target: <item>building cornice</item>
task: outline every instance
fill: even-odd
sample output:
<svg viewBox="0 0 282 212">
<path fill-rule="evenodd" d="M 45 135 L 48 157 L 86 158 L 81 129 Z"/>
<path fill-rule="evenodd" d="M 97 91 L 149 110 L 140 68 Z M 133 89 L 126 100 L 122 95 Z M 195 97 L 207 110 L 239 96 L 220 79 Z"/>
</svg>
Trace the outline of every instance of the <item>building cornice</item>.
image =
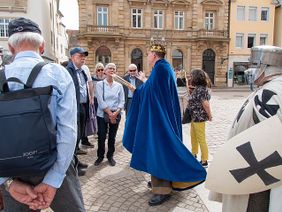
<svg viewBox="0 0 282 212">
<path fill-rule="evenodd" d="M 3 12 L 12 12 L 10 13 L 15 12 L 22 12 L 26 13 L 27 11 L 27 7 L 23 7 L 11 6 L 0 6 L 0 11 Z"/>
<path fill-rule="evenodd" d="M 201 3 L 201 4 L 206 5 L 216 5 L 220 6 L 224 4 L 223 3 L 221 0 L 203 0 Z"/>
</svg>

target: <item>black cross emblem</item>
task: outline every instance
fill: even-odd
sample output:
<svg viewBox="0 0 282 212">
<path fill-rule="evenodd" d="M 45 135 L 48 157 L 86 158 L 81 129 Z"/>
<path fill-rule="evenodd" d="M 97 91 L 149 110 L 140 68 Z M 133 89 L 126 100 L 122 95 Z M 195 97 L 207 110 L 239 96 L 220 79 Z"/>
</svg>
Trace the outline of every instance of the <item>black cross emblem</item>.
<svg viewBox="0 0 282 212">
<path fill-rule="evenodd" d="M 272 105 L 268 104 L 268 102 L 274 95 L 278 95 L 274 92 L 266 89 L 264 90 L 263 90 L 261 98 L 262 100 L 261 102 L 259 99 L 257 94 L 254 99 L 255 104 L 259 111 L 259 113 L 263 115 L 264 117 L 269 118 L 271 116 L 272 116 L 276 115 L 279 108 L 279 105 Z"/>
<path fill-rule="evenodd" d="M 241 145 L 236 148 L 243 158 L 247 161 L 250 166 L 245 168 L 230 170 L 230 172 L 236 180 L 239 184 L 240 183 L 249 177 L 255 174 L 259 176 L 266 186 L 277 182 L 281 180 L 274 177 L 267 172 L 266 173 L 265 169 L 282 165 L 282 159 L 278 152 L 276 151 L 264 159 L 260 161 L 257 160 L 254 153 L 250 142 L 248 142 L 242 145 Z"/>
</svg>

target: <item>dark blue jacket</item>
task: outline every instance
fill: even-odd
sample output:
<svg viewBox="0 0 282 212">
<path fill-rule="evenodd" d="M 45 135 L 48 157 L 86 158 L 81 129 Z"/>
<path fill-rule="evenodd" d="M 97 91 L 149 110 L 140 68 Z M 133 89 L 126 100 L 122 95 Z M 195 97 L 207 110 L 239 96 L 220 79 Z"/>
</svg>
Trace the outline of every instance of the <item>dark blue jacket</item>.
<svg viewBox="0 0 282 212">
<path fill-rule="evenodd" d="M 68 63 L 68 64 L 66 68 L 70 74 L 73 80 L 75 87 L 77 103 L 77 110 L 79 114 L 80 108 L 80 92 L 79 83 L 77 75 L 77 72 L 72 61 L 70 60 Z M 84 78 L 86 82 L 88 81 L 87 76 L 84 71 L 82 71 Z M 87 102 L 89 102 L 88 93 L 87 94 Z"/>
</svg>

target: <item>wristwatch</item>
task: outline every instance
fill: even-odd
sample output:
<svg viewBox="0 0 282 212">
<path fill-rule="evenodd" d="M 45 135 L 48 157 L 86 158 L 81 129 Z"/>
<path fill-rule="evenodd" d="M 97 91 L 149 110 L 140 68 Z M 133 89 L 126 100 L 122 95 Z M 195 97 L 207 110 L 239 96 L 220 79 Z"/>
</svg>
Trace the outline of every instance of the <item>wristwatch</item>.
<svg viewBox="0 0 282 212">
<path fill-rule="evenodd" d="M 9 188 L 13 181 L 12 177 L 11 179 L 10 177 L 4 184 L 6 192 L 7 191 L 9 191 Z"/>
</svg>

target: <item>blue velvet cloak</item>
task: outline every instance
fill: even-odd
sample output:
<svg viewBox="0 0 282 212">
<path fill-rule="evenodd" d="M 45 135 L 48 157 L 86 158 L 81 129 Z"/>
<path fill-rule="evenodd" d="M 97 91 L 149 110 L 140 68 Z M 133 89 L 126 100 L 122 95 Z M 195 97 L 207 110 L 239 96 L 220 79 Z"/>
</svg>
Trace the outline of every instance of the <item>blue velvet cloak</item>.
<svg viewBox="0 0 282 212">
<path fill-rule="evenodd" d="M 148 80 L 142 86 L 135 90 L 131 107 L 127 116 L 123 138 L 123 145 L 132 155 L 130 166 L 135 169 L 146 172 L 158 178 L 167 180 L 173 182 L 193 182 L 206 180 L 206 171 L 185 146 L 182 141 L 182 129 L 180 109 L 178 95 L 176 85 L 176 78 L 172 68 L 165 58 L 157 61 Z"/>
</svg>

